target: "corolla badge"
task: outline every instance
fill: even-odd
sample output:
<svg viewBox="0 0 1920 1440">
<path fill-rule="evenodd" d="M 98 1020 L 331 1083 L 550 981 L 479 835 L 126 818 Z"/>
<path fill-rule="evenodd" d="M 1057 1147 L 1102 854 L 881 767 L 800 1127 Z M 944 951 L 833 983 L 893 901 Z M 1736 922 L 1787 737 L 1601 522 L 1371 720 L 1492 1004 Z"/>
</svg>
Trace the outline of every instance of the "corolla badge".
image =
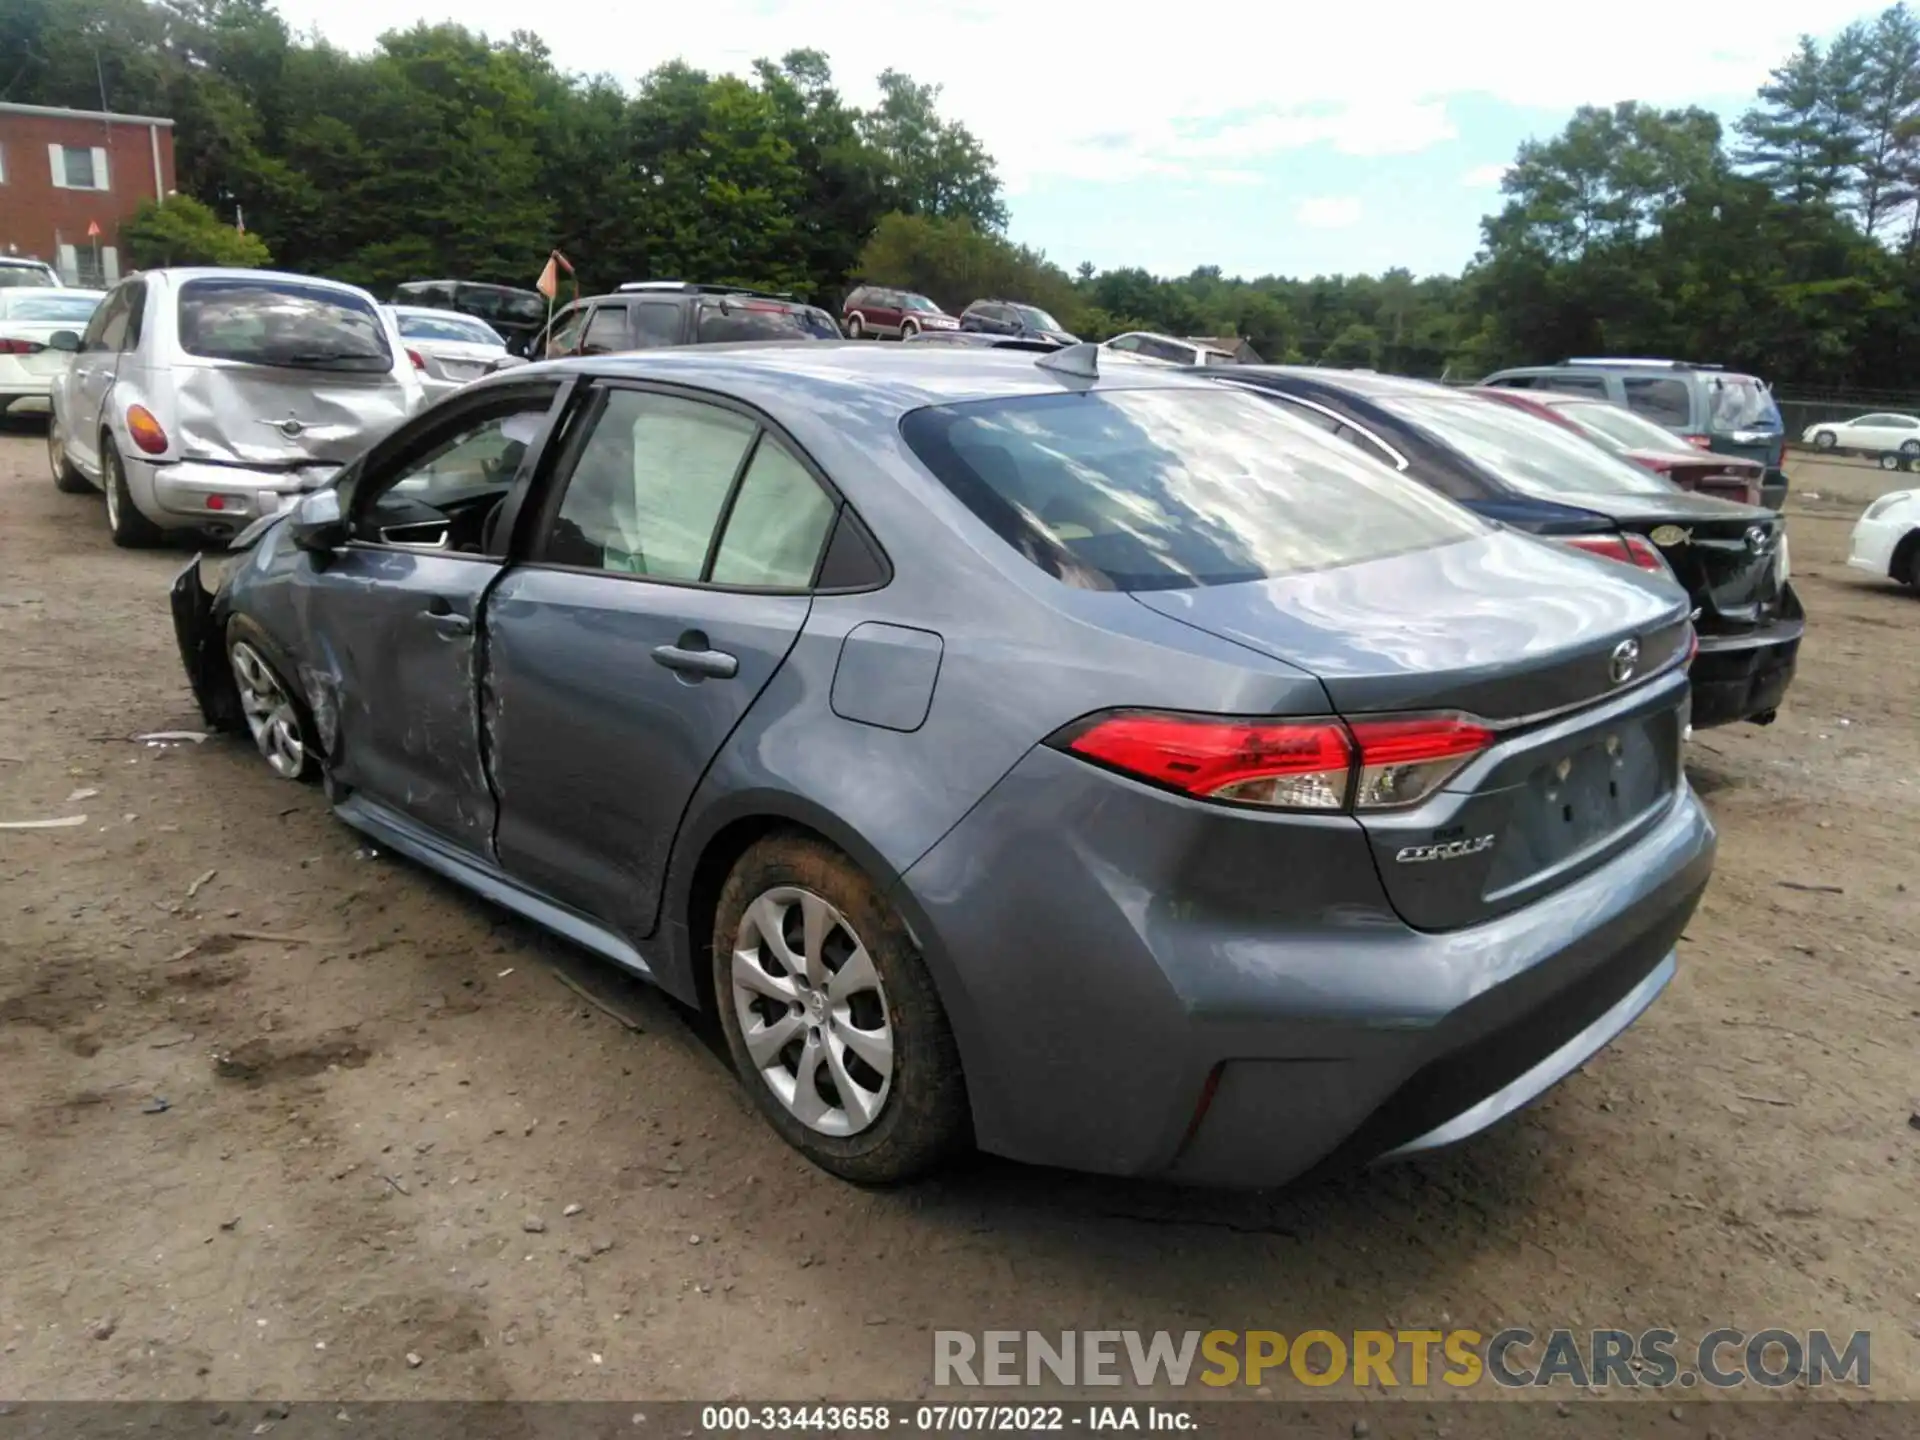
<svg viewBox="0 0 1920 1440">
<path fill-rule="evenodd" d="M 1623 684 L 1634 675 L 1640 656 L 1640 645 L 1636 639 L 1630 638 L 1619 643 L 1612 651 L 1609 661 L 1609 675 L 1614 684 Z"/>
<path fill-rule="evenodd" d="M 1458 859 L 1488 850 L 1496 843 L 1497 835 L 1487 834 L 1474 838 L 1435 844 L 1403 847 L 1395 854 L 1396 863 L 1409 864 Z"/>
</svg>

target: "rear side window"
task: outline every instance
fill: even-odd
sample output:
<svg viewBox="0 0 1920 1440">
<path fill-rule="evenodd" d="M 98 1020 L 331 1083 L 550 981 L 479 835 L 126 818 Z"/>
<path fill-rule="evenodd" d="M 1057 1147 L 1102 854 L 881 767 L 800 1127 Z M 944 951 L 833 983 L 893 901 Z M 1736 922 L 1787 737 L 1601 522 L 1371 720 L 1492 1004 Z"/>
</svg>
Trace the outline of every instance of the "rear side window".
<svg viewBox="0 0 1920 1440">
<path fill-rule="evenodd" d="M 710 576 L 714 584 L 749 587 L 804 588 L 810 584 L 836 508 L 833 501 L 789 451 L 772 437 L 763 434 L 734 501 Z"/>
<path fill-rule="evenodd" d="M 1626 401 L 1629 408 L 1664 427 L 1684 430 L 1693 426 L 1691 390 L 1685 382 L 1677 379 L 1628 377 L 1623 380 Z"/>
<path fill-rule="evenodd" d="M 181 348 L 197 357 L 286 368 L 377 374 L 391 369 L 393 361 L 379 318 L 370 303 L 350 293 L 300 282 L 249 278 L 191 280 L 182 286 L 178 301 L 178 325 Z"/>
<path fill-rule="evenodd" d="M 1595 376 L 1560 373 L 1553 376 L 1540 387 L 1558 393 L 1580 395 L 1604 399 L 1607 393 L 1605 379 Z"/>
<path fill-rule="evenodd" d="M 902 420 L 902 435 L 918 457 L 955 496 L 1035 565 L 1069 584 L 1094 589 L 1154 590 L 1232 583 L 1334 567 L 1464 540 L 1488 528 L 1475 517 L 1250 394 L 1198 389 L 1100 391 L 971 402 L 916 410 Z"/>
</svg>

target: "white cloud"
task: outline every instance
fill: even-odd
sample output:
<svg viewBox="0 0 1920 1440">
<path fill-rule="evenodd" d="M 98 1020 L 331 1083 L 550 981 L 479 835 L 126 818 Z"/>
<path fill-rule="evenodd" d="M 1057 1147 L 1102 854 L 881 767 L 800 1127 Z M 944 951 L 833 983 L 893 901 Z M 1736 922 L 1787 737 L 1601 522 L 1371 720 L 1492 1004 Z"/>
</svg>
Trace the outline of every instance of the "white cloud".
<svg viewBox="0 0 1920 1440">
<path fill-rule="evenodd" d="M 1090 21 L 1085 7 L 1001 0 L 706 0 L 701 5 L 560 6 L 530 13 L 522 0 L 450 0 L 278 0 L 294 27 L 316 26 L 338 44 L 364 49 L 387 27 L 452 18 L 501 38 L 517 27 L 535 28 L 564 67 L 633 78 L 676 56 L 711 70 L 744 71 L 754 58 L 805 46 L 827 50 L 844 93 L 868 101 L 876 74 L 890 65 L 945 87 L 944 106 L 980 135 L 1013 190 L 1054 178 L 1125 181 L 1154 176 L 1193 179 L 1219 169 L 1239 171 L 1305 146 L 1324 144 L 1356 159 L 1418 152 L 1454 137 L 1447 99 L 1470 95 L 1553 110 L 1632 97 L 1663 104 L 1749 95 L 1805 29 L 1827 34 L 1867 8 L 1863 0 L 1746 0 L 1732 24 L 1724 7 L 1616 0 L 1604 25 L 1583 26 L 1577 46 L 1552 27 L 1463 23 L 1457 8 L 1371 0 L 1333 7 L 1289 7 L 1282 27 L 1269 0 L 1220 0 L 1192 22 L 1143 30 L 1123 12 Z"/>
<path fill-rule="evenodd" d="M 1498 187 L 1511 167 L 1506 161 L 1477 166 L 1467 171 L 1461 178 L 1461 183 L 1468 188 L 1481 189 L 1493 189 Z"/>
<path fill-rule="evenodd" d="M 1363 211 L 1361 200 L 1354 196 L 1323 196 L 1303 199 L 1296 208 L 1295 218 L 1301 225 L 1317 229 L 1340 229 L 1352 227 L 1360 221 Z"/>
</svg>

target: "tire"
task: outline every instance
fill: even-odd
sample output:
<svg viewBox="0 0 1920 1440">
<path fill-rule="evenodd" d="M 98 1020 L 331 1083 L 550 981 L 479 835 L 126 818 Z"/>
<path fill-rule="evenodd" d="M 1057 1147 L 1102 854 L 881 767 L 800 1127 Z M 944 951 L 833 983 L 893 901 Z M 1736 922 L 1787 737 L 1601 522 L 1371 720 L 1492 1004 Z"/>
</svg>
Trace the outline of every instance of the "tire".
<svg viewBox="0 0 1920 1440">
<path fill-rule="evenodd" d="M 242 718 L 264 760 L 278 777 L 293 781 L 308 781 L 318 773 L 318 742 L 311 714 L 297 687 L 289 683 L 266 655 L 263 644 L 240 622 L 229 628 L 226 644 L 227 660 L 238 692 Z"/>
<path fill-rule="evenodd" d="M 846 334 L 849 339 L 858 340 L 865 338 L 867 333 L 863 315 L 858 312 L 854 312 L 846 318 Z"/>
<path fill-rule="evenodd" d="M 918 323 L 910 319 L 903 319 L 900 338 L 903 342 L 919 334 L 920 330 Z"/>
<path fill-rule="evenodd" d="M 134 549 L 151 548 L 162 542 L 163 531 L 136 508 L 130 494 L 123 464 L 111 437 L 103 433 L 100 445 L 101 484 L 107 498 L 107 518 L 115 546 Z"/>
<path fill-rule="evenodd" d="M 1821 451 L 1832 451 L 1837 446 L 1837 435 L 1831 430 L 1821 430 L 1816 432 L 1813 438 L 1814 449 Z"/>
<path fill-rule="evenodd" d="M 1916 596 L 1920 596 L 1920 540 L 1910 536 L 1908 546 L 1904 578 L 1905 584 L 1915 592 Z"/>
<path fill-rule="evenodd" d="M 932 1172 L 970 1142 L 970 1117 L 956 1043 L 930 978 L 902 923 L 862 872 L 843 854 L 818 838 L 789 833 L 772 835 L 754 844 L 732 869 L 717 903 L 712 958 L 714 993 L 732 1062 L 755 1105 L 781 1137 L 823 1170 L 863 1185 L 895 1185 Z M 836 988 L 863 952 L 869 963 L 845 989 Z M 809 930 L 815 938 L 813 964 L 805 959 Z"/>
<path fill-rule="evenodd" d="M 56 413 L 49 413 L 47 434 L 49 464 L 55 488 L 65 494 L 87 494 L 94 488 L 71 463 L 67 457 L 65 431 Z"/>
<path fill-rule="evenodd" d="M 1885 471 L 1896 471 L 1901 469 L 1904 463 L 1903 456 L 1894 452 L 1882 452 L 1878 457 L 1878 467 Z"/>
</svg>

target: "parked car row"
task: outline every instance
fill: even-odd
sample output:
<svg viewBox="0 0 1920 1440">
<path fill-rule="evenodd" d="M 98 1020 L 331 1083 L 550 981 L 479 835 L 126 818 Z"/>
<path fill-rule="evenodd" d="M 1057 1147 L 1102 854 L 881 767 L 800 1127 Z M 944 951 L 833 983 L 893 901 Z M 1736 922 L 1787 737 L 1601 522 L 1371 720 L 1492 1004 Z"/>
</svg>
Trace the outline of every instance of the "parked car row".
<svg viewBox="0 0 1920 1440">
<path fill-rule="evenodd" d="M 906 340 L 956 331 L 1042 340 L 1059 346 L 1078 342 L 1057 319 L 1036 306 L 1004 299 L 975 299 L 957 318 L 942 310 L 938 304 L 922 294 L 891 287 L 862 284 L 849 293 L 842 307 L 841 325 L 848 339 L 887 338 Z"/>
</svg>

